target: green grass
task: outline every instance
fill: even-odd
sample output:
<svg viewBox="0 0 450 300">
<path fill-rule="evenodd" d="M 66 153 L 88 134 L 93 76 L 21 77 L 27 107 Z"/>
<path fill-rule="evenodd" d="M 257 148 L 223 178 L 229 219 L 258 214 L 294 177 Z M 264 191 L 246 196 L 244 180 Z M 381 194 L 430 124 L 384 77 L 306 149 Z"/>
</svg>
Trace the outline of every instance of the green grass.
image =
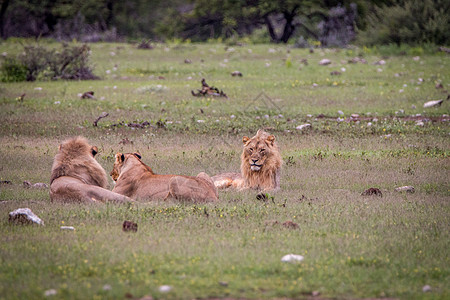
<svg viewBox="0 0 450 300">
<path fill-rule="evenodd" d="M 367 50 L 304 50 L 275 45 L 248 45 L 231 49 L 219 44 L 158 45 L 154 50 L 138 50 L 131 44 L 92 44 L 92 61 L 101 80 L 72 82 L 65 81 L 8 83 L 0 84 L 0 180 L 10 180 L 13 184 L 0 187 L 0 299 L 42 299 L 46 290 L 56 289 L 55 299 L 137 299 L 150 294 L 154 299 L 232 298 L 307 298 L 316 290 L 322 298 L 352 299 L 363 298 L 448 299 L 450 295 L 449 240 L 450 156 L 448 101 L 436 108 L 422 108 L 425 101 L 447 98 L 450 77 L 448 56 L 423 54 L 417 62 L 411 54 L 386 58 L 383 66 L 371 64 L 383 58 Z M 284 162 L 280 192 L 263 201 L 257 200 L 255 191 L 220 191 L 218 204 L 194 204 L 158 201 L 129 206 L 57 204 L 49 201 L 48 190 L 24 189 L 22 181 L 48 182 L 53 158 L 61 141 L 70 136 L 82 135 L 99 148 L 98 162 L 110 173 L 115 152 L 139 151 L 155 172 L 195 175 L 202 171 L 212 174 L 239 170 L 242 135 L 254 135 L 260 127 L 276 135 Z M 45 227 L 10 225 L 6 213 L 20 207 L 29 207 L 45 221 Z M 201 78 L 225 92 L 229 98 L 194 98 L 189 91 L 199 89 Z M 281 263 L 281 256 L 290 253 L 304 255 L 304 261 L 298 264 Z M 124 219 L 138 223 L 138 233 L 124 233 L 121 228 Z M 18 53 L 20 44 L 0 43 L 0 52 Z M 360 194 L 369 187 L 378 187 L 384 197 L 365 197 Z M 139 130 L 116 124 L 149 121 L 151 126 Z M 417 191 L 413 194 L 396 193 L 393 188 L 412 184 Z M 363 118 L 358 122 L 336 122 L 337 117 L 346 118 L 355 113 Z M 357 54 L 363 54 L 369 64 L 347 64 Z M 77 94 L 93 90 L 97 100 L 81 100 Z M 104 110 L 110 114 L 95 127 L 91 124 Z M 310 130 L 300 132 L 294 128 L 304 123 L 313 124 Z M 299 229 L 288 229 L 281 224 L 291 220 L 299 225 Z M 169 285 L 174 288 L 167 294 L 159 292 L 160 285 Z M 318 66 L 322 58 L 332 59 L 332 66 Z M 424 126 L 416 126 L 416 118 L 430 119 Z M 230 77 L 234 69 L 243 72 L 243 78 Z M 75 226 L 75 231 L 61 231 L 61 225 Z M 423 285 L 431 285 L 431 292 L 422 292 Z M 26 92 L 25 100 L 20 103 L 15 99 Z M 330 71 L 341 71 L 341 76 L 331 76 Z M 436 82 L 442 82 L 444 89 L 435 89 Z M 269 98 L 256 98 L 263 91 Z M 186 58 L 192 59 L 192 64 L 184 64 Z M 308 58 L 307 67 L 299 61 Z M 134 144 L 121 144 L 125 138 Z"/>
</svg>

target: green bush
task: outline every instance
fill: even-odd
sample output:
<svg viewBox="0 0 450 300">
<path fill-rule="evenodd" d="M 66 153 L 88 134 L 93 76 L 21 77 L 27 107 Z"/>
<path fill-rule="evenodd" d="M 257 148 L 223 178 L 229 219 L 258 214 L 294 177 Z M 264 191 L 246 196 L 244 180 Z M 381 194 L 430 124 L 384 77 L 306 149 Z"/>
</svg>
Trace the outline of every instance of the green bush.
<svg viewBox="0 0 450 300">
<path fill-rule="evenodd" d="M 75 46 L 71 46 L 67 44 L 63 44 L 61 49 L 49 49 L 41 45 L 24 46 L 24 51 L 15 59 L 5 60 L 1 67 L 2 73 L 2 81 L 17 81 L 54 80 L 60 79 L 71 80 L 78 80 L 99 79 L 93 73 L 92 68 L 89 64 L 89 48 L 87 45 Z"/>
<path fill-rule="evenodd" d="M 404 44 L 415 45 L 426 43 L 430 43 L 438 45 L 443 45 L 448 44 L 450 37 L 450 2 L 447 0 L 406 0 L 397 2 L 399 3 L 392 6 L 384 6 L 375 8 L 374 14 L 369 15 L 367 23 L 367 29 L 359 35 L 359 43 L 366 45 L 381 45 L 394 43 L 398 45 Z"/>
<path fill-rule="evenodd" d="M 27 77 L 27 68 L 21 63 L 15 59 L 13 58 L 6 58 L 2 64 L 0 68 L 0 81 L 5 82 L 16 82 L 25 81 Z"/>
</svg>

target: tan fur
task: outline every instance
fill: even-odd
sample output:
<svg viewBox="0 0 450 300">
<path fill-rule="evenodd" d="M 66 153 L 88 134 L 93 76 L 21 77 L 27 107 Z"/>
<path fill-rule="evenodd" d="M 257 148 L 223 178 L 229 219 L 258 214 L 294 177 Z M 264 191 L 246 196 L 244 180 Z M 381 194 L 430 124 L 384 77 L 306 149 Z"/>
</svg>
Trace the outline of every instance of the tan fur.
<svg viewBox="0 0 450 300">
<path fill-rule="evenodd" d="M 142 162 L 139 154 L 135 153 L 117 153 L 115 159 L 113 169 L 110 174 L 116 184 L 113 191 L 131 198 L 141 200 L 164 200 L 168 198 L 173 198 L 179 200 L 190 200 L 202 202 L 209 201 L 217 201 L 219 196 L 212 180 L 207 174 L 202 172 L 195 177 L 190 176 L 172 175 L 159 175 L 154 173 L 151 168 Z"/>
<path fill-rule="evenodd" d="M 257 189 L 265 191 L 277 191 L 280 187 L 280 175 L 281 167 L 283 162 L 274 136 L 262 130 L 258 130 L 257 134 L 251 138 L 244 136 L 243 139 L 244 148 L 241 157 L 241 173 L 226 173 L 213 176 L 212 178 L 216 187 L 220 189 L 230 187 L 238 189 L 244 189 L 248 188 Z"/>
<path fill-rule="evenodd" d="M 105 171 L 101 166 L 94 158 L 98 151 L 97 147 L 89 145 L 85 138 L 81 137 L 76 137 L 65 141 L 59 146 L 59 150 L 54 159 L 51 173 L 50 186 L 50 197 L 51 201 L 64 202 L 85 202 L 89 203 L 96 202 L 106 202 L 108 201 L 121 203 L 132 201 L 131 199 L 110 191 L 106 189 L 107 185 L 107 176 Z"/>
</svg>

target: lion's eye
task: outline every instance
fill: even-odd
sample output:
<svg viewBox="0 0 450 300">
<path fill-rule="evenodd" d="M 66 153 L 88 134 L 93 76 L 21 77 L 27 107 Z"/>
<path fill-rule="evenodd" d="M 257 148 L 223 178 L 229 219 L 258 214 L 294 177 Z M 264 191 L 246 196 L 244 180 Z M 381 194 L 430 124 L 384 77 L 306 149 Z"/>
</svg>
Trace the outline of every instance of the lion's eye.
<svg viewBox="0 0 450 300">
<path fill-rule="evenodd" d="M 265 149 L 261 149 L 260 151 L 261 153 L 265 151 Z"/>
<path fill-rule="evenodd" d="M 253 148 L 249 148 L 249 149 L 252 153 L 253 149 Z"/>
</svg>

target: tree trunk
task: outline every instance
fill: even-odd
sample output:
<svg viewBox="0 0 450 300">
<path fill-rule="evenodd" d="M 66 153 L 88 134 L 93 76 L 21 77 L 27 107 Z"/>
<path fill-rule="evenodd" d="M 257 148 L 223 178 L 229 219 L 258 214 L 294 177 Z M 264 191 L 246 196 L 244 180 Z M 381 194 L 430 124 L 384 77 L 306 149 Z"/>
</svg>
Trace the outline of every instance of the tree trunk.
<svg viewBox="0 0 450 300">
<path fill-rule="evenodd" d="M 268 31 L 272 41 L 276 43 L 280 42 L 279 41 L 277 37 L 272 24 L 268 15 L 267 14 L 264 18 Z"/>
<path fill-rule="evenodd" d="M 4 31 L 4 19 L 6 12 L 7 9 L 9 4 L 9 0 L 3 0 L 1 5 L 0 12 L 0 37 L 4 39 L 6 39 L 6 35 Z"/>
</svg>

